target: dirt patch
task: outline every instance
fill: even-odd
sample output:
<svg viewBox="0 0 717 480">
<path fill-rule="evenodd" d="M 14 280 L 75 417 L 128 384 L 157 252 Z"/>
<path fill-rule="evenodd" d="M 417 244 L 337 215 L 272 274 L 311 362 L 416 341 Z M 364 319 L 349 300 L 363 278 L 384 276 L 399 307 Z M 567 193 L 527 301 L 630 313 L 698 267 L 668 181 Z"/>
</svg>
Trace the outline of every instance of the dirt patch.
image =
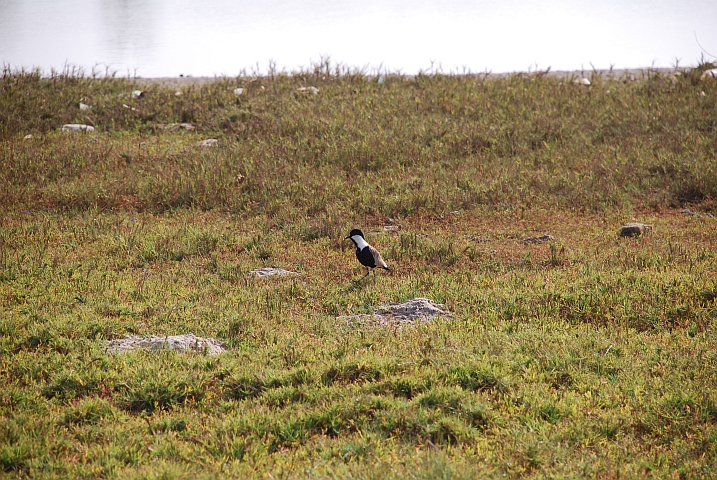
<svg viewBox="0 0 717 480">
<path fill-rule="evenodd" d="M 190 333 L 189 334 L 170 336 L 152 336 L 148 337 L 130 336 L 108 342 L 106 351 L 110 353 L 124 353 L 140 349 L 155 351 L 169 349 L 184 352 L 191 352 L 204 353 L 208 355 L 217 355 L 227 350 L 221 341 L 211 338 L 201 338 Z"/>
<path fill-rule="evenodd" d="M 452 317 L 451 312 L 445 310 L 443 304 L 437 304 L 428 299 L 419 297 L 407 301 L 403 303 L 391 304 L 384 306 L 380 306 L 375 309 L 373 314 L 362 314 L 338 317 L 339 320 L 345 321 L 347 325 L 352 326 L 368 325 L 369 326 L 384 326 L 388 327 L 397 326 L 413 325 L 419 322 L 424 322 L 431 321 L 439 317 Z"/>
</svg>

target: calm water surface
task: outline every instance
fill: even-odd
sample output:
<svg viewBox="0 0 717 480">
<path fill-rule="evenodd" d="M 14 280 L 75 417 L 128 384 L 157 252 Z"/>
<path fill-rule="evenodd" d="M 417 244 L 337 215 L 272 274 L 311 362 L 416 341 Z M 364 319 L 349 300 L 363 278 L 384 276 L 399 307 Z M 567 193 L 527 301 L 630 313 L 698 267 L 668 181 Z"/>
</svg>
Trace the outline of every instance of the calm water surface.
<svg viewBox="0 0 717 480">
<path fill-rule="evenodd" d="M 516 0 L 330 0 L 204 0 L 0 0 L 0 60 L 5 66 L 62 70 L 65 65 L 81 66 L 87 71 L 108 69 L 122 75 L 150 77 L 186 75 L 203 76 L 239 74 L 243 70 L 265 72 L 272 61 L 279 70 L 294 71 L 328 56 L 335 62 L 354 67 L 411 74 L 440 67 L 444 72 L 503 72 L 541 69 L 570 70 L 613 67 L 618 68 L 664 67 L 696 64 L 703 53 L 697 42 L 709 53 L 717 54 L 717 0 L 673 0 L 548 0 L 538 1 Z"/>
</svg>

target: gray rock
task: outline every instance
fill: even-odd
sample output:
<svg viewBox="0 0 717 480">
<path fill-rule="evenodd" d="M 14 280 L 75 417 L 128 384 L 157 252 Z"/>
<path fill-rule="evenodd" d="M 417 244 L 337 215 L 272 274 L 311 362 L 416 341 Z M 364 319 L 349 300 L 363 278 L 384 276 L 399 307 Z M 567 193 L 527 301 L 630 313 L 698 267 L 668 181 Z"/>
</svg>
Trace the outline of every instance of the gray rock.
<svg viewBox="0 0 717 480">
<path fill-rule="evenodd" d="M 64 124 L 61 129 L 64 132 L 94 132 L 95 128 L 93 126 L 82 124 Z"/>
<path fill-rule="evenodd" d="M 173 123 L 171 124 L 159 124 L 158 127 L 169 131 L 177 131 L 182 130 L 191 131 L 196 129 L 191 123 Z"/>
<path fill-rule="evenodd" d="M 182 352 L 192 352 L 205 353 L 208 355 L 217 355 L 227 350 L 222 343 L 217 339 L 197 337 L 191 333 L 187 334 L 171 336 L 153 336 L 147 337 L 131 336 L 109 341 L 105 350 L 110 353 L 124 353 L 140 349 L 155 351 L 166 349 L 176 350 Z"/>
<path fill-rule="evenodd" d="M 313 94 L 313 95 L 317 95 L 319 93 L 319 89 L 317 87 L 313 86 L 308 86 L 310 87 L 302 87 L 298 88 L 298 91 L 301 92 L 309 92 Z"/>
<path fill-rule="evenodd" d="M 428 299 L 419 297 L 407 301 L 403 303 L 392 304 L 377 307 L 373 314 L 363 314 L 337 317 L 345 322 L 350 326 L 358 325 L 383 326 L 397 326 L 412 325 L 418 322 L 431 321 L 439 317 L 452 317 L 452 313 L 444 309 L 442 304 L 437 304 Z"/>
<path fill-rule="evenodd" d="M 711 213 L 707 212 L 704 213 L 694 212 L 687 208 L 680 209 L 680 213 L 687 215 L 692 216 L 699 218 L 704 218 L 702 217 L 710 218 L 714 218 L 714 217 Z"/>
<path fill-rule="evenodd" d="M 554 240 L 554 237 L 548 234 L 544 234 L 544 235 L 537 237 L 530 237 L 523 239 L 523 242 L 527 244 L 532 244 L 549 242 Z"/>
<path fill-rule="evenodd" d="M 276 275 L 282 276 L 287 275 L 299 275 L 299 273 L 285 270 L 280 268 L 269 267 L 265 267 L 260 269 L 249 272 L 247 276 L 252 277 L 264 277 Z"/>
<path fill-rule="evenodd" d="M 619 234 L 624 237 L 633 237 L 642 235 L 652 231 L 652 227 L 653 226 L 637 222 L 632 222 L 626 224 L 621 227 Z"/>
</svg>

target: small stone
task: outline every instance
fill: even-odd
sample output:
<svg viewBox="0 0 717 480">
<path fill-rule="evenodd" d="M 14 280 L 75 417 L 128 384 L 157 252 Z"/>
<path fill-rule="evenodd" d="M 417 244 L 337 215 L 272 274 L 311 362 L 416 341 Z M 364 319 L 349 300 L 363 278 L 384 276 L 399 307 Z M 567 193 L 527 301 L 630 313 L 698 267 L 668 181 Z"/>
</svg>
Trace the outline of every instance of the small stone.
<svg viewBox="0 0 717 480">
<path fill-rule="evenodd" d="M 319 89 L 318 88 L 313 86 L 308 86 L 310 87 L 302 87 L 298 88 L 298 91 L 301 92 L 307 92 L 311 93 L 315 95 L 319 93 Z"/>
<path fill-rule="evenodd" d="M 717 79 L 717 68 L 713 69 L 707 70 L 702 73 L 700 77 L 700 80 L 712 80 Z"/>
<path fill-rule="evenodd" d="M 680 213 L 692 216 L 699 218 L 714 218 L 714 217 L 711 213 L 707 212 L 702 213 L 698 212 L 694 212 L 687 208 L 680 209 Z"/>
<path fill-rule="evenodd" d="M 61 129 L 64 132 L 94 132 L 95 128 L 93 126 L 82 124 L 64 124 Z"/>
<path fill-rule="evenodd" d="M 173 123 L 171 124 L 159 124 L 158 127 L 166 130 L 173 131 L 177 131 L 182 130 L 191 131 L 196 129 L 191 123 Z"/>
<path fill-rule="evenodd" d="M 91 107 L 88 105 L 83 103 L 79 103 L 79 106 L 80 110 L 89 110 Z"/>
<path fill-rule="evenodd" d="M 632 222 L 626 224 L 621 227 L 619 234 L 624 237 L 634 237 L 642 235 L 652 231 L 652 227 L 653 226 L 637 222 Z"/>
<path fill-rule="evenodd" d="M 199 146 L 206 147 L 212 147 L 217 146 L 219 140 L 215 139 L 206 139 L 199 142 Z"/>
<path fill-rule="evenodd" d="M 237 88 L 235 89 L 234 89 L 233 93 L 238 96 L 243 94 L 244 90 L 243 88 Z"/>
<path fill-rule="evenodd" d="M 471 241 L 481 243 L 489 243 L 491 240 L 489 238 L 481 236 L 475 235 L 469 235 L 467 238 Z"/>
<path fill-rule="evenodd" d="M 32 134 L 28 134 L 28 135 L 23 136 L 24 140 L 28 140 L 34 138 Z"/>
<path fill-rule="evenodd" d="M 523 242 L 527 244 L 533 244 L 549 242 L 554 240 L 554 237 L 548 234 L 544 234 L 544 235 L 537 237 L 530 237 L 523 239 Z"/>
</svg>

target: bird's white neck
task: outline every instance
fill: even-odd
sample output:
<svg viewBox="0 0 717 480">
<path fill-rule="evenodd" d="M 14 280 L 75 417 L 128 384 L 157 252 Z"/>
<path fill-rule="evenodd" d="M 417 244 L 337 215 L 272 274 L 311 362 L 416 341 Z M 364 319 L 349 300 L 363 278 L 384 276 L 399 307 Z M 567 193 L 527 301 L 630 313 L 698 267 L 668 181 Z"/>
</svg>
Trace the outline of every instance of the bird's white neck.
<svg viewBox="0 0 717 480">
<path fill-rule="evenodd" d="M 361 250 L 367 246 L 368 246 L 368 244 L 365 240 L 365 239 L 358 235 L 355 235 L 350 238 L 354 241 L 354 242 L 359 250 Z"/>
</svg>

